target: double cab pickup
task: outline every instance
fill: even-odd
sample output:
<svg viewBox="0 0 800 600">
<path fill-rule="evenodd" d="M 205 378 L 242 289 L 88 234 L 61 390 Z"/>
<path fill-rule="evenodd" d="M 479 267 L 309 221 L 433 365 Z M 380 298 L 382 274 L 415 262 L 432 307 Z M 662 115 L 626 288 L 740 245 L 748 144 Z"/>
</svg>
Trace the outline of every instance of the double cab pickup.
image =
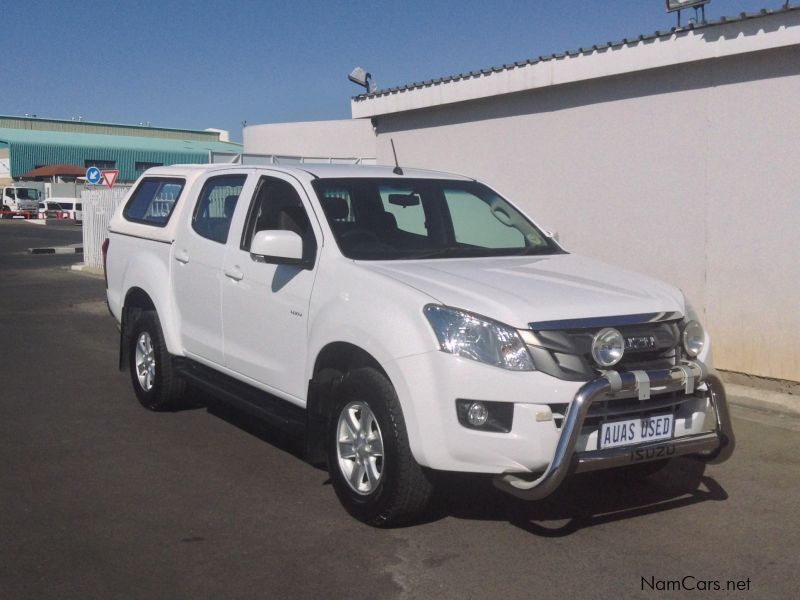
<svg viewBox="0 0 800 600">
<path fill-rule="evenodd" d="M 109 309 L 120 324 L 120 367 L 129 370 L 136 398 L 151 411 L 179 408 L 190 390 L 199 389 L 303 437 L 309 461 L 326 462 L 336 494 L 350 514 L 371 525 L 390 526 L 418 519 L 432 495 L 435 470 L 488 474 L 505 492 L 533 500 L 547 497 L 572 473 L 618 467 L 643 476 L 684 454 L 709 463 L 728 459 L 735 445 L 723 386 L 712 365 L 710 340 L 700 320 L 679 289 L 650 278 L 567 252 L 553 236 L 489 186 L 462 175 L 389 167 L 310 164 L 266 166 L 228 165 L 159 166 L 145 172 L 113 215 L 104 249 Z"/>
</svg>

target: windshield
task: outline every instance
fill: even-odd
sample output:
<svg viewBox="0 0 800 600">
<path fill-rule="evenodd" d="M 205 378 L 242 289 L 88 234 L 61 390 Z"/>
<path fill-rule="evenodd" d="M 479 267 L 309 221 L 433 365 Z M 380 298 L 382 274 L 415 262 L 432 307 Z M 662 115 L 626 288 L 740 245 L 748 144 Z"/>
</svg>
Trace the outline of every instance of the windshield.
<svg viewBox="0 0 800 600">
<path fill-rule="evenodd" d="M 38 201 L 41 195 L 39 190 L 31 188 L 16 188 L 16 198 L 19 200 L 27 200 Z"/>
<path fill-rule="evenodd" d="M 347 258 L 363 260 L 384 260 L 536 255 L 562 253 L 557 245 L 504 199 L 485 186 L 477 182 L 427 179 L 403 179 L 353 178 L 349 179 L 317 179 L 312 182 L 340 250 Z"/>
</svg>

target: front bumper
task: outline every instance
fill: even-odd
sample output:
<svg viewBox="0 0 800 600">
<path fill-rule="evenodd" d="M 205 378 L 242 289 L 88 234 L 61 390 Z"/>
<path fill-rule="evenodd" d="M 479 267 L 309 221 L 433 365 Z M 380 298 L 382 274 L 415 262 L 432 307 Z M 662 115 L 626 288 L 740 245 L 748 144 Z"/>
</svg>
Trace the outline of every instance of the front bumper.
<svg viewBox="0 0 800 600">
<path fill-rule="evenodd" d="M 649 371 L 635 371 L 623 373 L 610 372 L 583 385 L 576 394 L 567 412 L 553 457 L 545 471 L 537 478 L 532 480 L 512 473 L 507 473 L 494 478 L 497 487 L 515 496 L 531 500 L 544 498 L 556 490 L 568 474 L 609 468 L 682 455 L 693 455 L 704 462 L 717 463 L 727 460 L 733 452 L 735 442 L 724 388 L 717 374 L 708 373 L 701 363 L 694 362 L 669 369 Z M 686 389 L 687 393 L 703 381 L 708 387 L 710 400 L 716 419 L 714 431 L 685 436 L 671 439 L 600 450 L 580 451 L 576 450 L 585 419 L 593 402 L 624 394 L 637 393 L 642 400 L 648 398 L 651 390 L 659 394 Z"/>
</svg>

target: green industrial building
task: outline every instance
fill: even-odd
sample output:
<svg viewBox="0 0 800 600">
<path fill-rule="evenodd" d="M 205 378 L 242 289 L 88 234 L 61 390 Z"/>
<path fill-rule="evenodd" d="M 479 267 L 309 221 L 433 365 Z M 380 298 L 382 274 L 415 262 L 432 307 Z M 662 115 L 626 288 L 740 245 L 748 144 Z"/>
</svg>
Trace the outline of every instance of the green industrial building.
<svg viewBox="0 0 800 600">
<path fill-rule="evenodd" d="M 227 132 L 216 130 L 193 130 L 153 127 L 140 125 L 121 125 L 70 120 L 0 116 L 0 183 L 17 180 L 34 169 L 51 165 L 71 165 L 82 168 L 96 166 L 102 169 L 119 169 L 119 182 L 133 182 L 146 169 L 155 166 L 185 163 L 207 163 L 211 152 L 230 153 L 242 153 L 242 145 L 227 141 Z"/>
</svg>

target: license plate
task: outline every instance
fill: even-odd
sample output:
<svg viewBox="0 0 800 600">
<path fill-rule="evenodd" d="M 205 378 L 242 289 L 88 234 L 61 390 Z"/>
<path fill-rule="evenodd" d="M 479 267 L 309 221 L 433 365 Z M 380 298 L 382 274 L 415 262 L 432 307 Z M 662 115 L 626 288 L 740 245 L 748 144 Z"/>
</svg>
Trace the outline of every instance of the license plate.
<svg viewBox="0 0 800 600">
<path fill-rule="evenodd" d="M 599 439 L 599 448 L 603 449 L 660 440 L 669 439 L 673 437 L 673 430 L 674 418 L 672 414 L 666 414 L 649 417 L 607 422 L 601 424 Z"/>
</svg>

